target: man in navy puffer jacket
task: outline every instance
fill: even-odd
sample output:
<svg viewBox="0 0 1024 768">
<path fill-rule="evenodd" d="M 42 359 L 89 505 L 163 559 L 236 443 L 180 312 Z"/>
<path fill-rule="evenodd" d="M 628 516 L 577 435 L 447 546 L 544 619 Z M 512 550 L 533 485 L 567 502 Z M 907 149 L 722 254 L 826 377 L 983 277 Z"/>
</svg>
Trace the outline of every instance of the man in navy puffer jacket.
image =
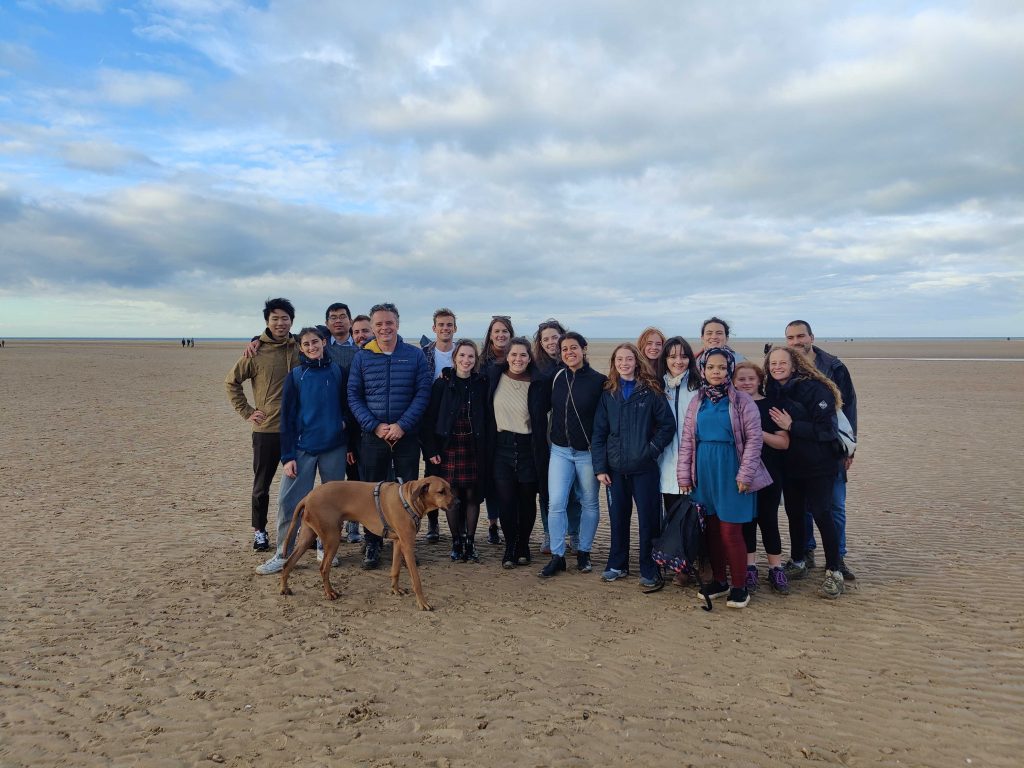
<svg viewBox="0 0 1024 768">
<path fill-rule="evenodd" d="M 419 454 L 418 428 L 430 398 L 432 375 L 421 349 L 404 342 L 398 334 L 399 314 L 394 304 L 382 303 L 372 307 L 370 315 L 375 338 L 356 354 L 351 365 L 348 384 L 349 406 L 361 430 L 359 458 L 361 478 L 365 481 L 386 480 L 392 461 L 396 478 L 406 481 L 418 478 Z M 378 568 L 382 542 L 381 538 L 367 531 L 363 568 Z"/>
</svg>

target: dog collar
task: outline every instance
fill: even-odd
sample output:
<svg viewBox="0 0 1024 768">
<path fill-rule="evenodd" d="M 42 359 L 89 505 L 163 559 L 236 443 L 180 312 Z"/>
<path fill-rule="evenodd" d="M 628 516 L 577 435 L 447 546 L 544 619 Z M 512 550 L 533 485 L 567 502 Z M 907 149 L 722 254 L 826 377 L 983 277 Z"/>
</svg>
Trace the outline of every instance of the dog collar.
<svg viewBox="0 0 1024 768">
<path fill-rule="evenodd" d="M 406 511 L 410 516 L 414 525 L 418 533 L 421 525 L 421 515 L 417 514 L 405 497 L 402 485 L 399 485 L 399 496 L 402 504 Z"/>
</svg>

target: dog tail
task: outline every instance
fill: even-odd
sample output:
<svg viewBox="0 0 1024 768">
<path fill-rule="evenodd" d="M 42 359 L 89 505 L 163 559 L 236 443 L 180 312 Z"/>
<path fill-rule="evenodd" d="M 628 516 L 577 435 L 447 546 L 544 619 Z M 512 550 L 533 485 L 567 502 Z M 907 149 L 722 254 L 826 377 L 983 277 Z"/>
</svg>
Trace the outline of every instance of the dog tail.
<svg viewBox="0 0 1024 768">
<path fill-rule="evenodd" d="M 293 537 L 298 529 L 302 518 L 306 503 L 306 496 L 298 502 L 292 516 L 292 517 L 286 537 L 286 542 L 294 541 Z M 286 549 L 285 555 L 286 557 L 290 554 Z"/>
</svg>

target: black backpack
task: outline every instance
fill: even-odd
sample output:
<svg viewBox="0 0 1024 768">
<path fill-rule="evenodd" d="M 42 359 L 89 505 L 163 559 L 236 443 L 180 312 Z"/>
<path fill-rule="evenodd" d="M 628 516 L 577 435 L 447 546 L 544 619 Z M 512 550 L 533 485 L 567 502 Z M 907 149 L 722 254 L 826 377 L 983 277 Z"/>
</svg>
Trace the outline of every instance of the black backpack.
<svg viewBox="0 0 1024 768">
<path fill-rule="evenodd" d="M 657 584 L 644 592 L 651 593 L 664 588 L 666 571 L 690 575 L 697 581 L 698 587 L 703 588 L 699 569 L 709 559 L 706 537 L 707 526 L 703 507 L 693 502 L 687 494 L 675 499 L 667 508 L 661 536 L 654 540 L 652 548 L 652 558 L 659 567 L 660 572 Z M 712 610 L 711 600 L 706 595 L 704 611 Z"/>
</svg>

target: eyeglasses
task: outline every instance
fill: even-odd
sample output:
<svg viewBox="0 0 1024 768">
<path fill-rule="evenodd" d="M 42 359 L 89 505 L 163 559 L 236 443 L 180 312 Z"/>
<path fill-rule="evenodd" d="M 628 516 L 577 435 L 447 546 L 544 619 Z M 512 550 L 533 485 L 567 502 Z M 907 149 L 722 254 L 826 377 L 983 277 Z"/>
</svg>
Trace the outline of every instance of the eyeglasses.
<svg viewBox="0 0 1024 768">
<path fill-rule="evenodd" d="M 332 313 L 327 316 L 328 321 L 334 321 L 338 320 L 349 319 L 348 315 L 343 313 L 337 314 Z"/>
</svg>

